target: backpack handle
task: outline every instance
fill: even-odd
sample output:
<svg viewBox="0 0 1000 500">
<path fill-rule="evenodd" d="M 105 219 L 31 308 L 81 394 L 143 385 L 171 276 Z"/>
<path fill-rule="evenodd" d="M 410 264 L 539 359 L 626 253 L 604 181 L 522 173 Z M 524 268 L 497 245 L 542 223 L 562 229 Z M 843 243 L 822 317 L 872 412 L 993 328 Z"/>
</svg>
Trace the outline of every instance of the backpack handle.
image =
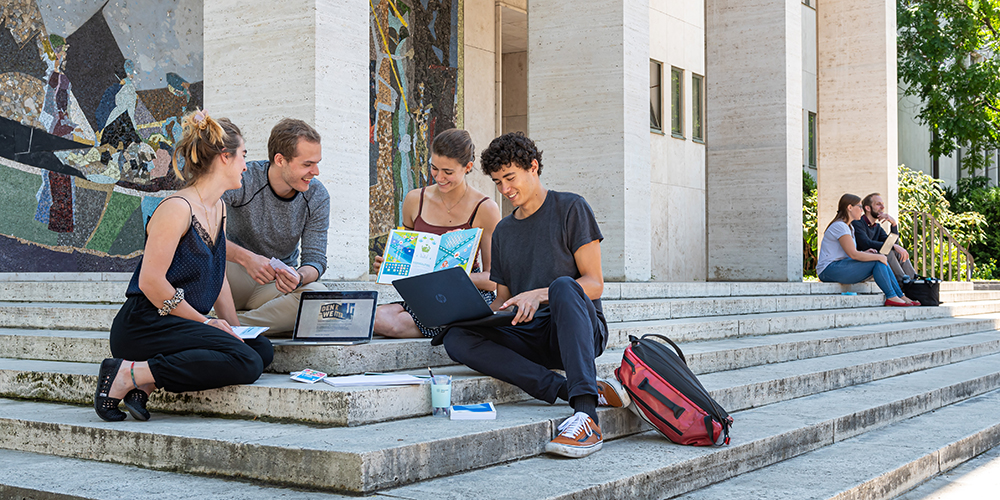
<svg viewBox="0 0 1000 500">
<path fill-rule="evenodd" d="M 658 338 L 663 340 L 671 346 L 676 352 L 681 361 L 686 365 L 687 365 L 685 357 L 682 351 L 677 344 L 665 336 L 658 334 L 644 334 L 641 338 L 637 338 L 631 335 L 629 337 L 630 342 L 633 344 L 637 344 L 640 340 L 644 340 L 648 337 L 653 337 Z"/>
</svg>

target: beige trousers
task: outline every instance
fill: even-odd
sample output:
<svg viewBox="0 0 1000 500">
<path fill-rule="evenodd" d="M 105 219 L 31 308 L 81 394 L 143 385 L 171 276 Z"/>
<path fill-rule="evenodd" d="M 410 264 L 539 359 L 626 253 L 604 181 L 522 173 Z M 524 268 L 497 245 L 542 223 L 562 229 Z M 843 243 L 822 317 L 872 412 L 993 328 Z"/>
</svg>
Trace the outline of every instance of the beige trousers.
<svg viewBox="0 0 1000 500">
<path fill-rule="evenodd" d="M 239 320 L 243 326 L 262 326 L 270 328 L 266 335 L 284 332 L 291 332 L 294 327 L 301 291 L 328 291 L 326 287 L 318 282 L 308 283 L 287 294 L 278 291 L 274 282 L 262 286 L 250 277 L 243 266 L 227 261 L 227 274 Z"/>
</svg>

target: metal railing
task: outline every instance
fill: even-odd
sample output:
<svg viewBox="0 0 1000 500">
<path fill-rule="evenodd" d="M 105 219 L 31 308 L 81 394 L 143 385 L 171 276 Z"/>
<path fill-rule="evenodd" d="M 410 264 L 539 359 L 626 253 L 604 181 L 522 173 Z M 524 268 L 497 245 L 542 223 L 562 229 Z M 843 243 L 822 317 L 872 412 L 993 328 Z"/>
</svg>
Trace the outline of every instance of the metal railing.
<svg viewBox="0 0 1000 500">
<path fill-rule="evenodd" d="M 954 280 L 957 273 L 959 281 L 972 281 L 972 276 L 974 269 L 974 261 L 972 256 L 934 216 L 924 212 L 905 212 L 912 224 L 910 234 L 913 245 L 912 263 L 918 274 L 945 279 L 945 271 L 949 282 Z"/>
</svg>

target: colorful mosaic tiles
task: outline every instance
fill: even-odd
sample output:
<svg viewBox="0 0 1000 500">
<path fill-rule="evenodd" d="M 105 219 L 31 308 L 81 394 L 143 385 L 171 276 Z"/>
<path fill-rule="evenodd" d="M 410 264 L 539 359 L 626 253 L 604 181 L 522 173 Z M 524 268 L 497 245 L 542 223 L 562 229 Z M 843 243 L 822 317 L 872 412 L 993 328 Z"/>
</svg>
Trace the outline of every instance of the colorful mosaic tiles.
<svg viewBox="0 0 1000 500">
<path fill-rule="evenodd" d="M 459 87 L 459 0 L 372 0 L 370 27 L 370 201 L 370 255 L 375 255 L 386 233 L 401 223 L 402 201 L 408 191 L 433 182 L 429 173 L 429 148 L 436 131 L 456 127 L 460 112 L 457 98 Z"/>
<path fill-rule="evenodd" d="M 167 166 L 175 143 L 180 137 L 180 116 L 201 106 L 201 0 L 126 0 L 23 0 L 4 0 L 0 6 L 0 160 L 0 195 L 8 202 L 0 212 L 0 244 L 4 249 L 0 271 L 115 270 L 137 258 L 144 244 L 143 212 L 179 185 Z"/>
</svg>

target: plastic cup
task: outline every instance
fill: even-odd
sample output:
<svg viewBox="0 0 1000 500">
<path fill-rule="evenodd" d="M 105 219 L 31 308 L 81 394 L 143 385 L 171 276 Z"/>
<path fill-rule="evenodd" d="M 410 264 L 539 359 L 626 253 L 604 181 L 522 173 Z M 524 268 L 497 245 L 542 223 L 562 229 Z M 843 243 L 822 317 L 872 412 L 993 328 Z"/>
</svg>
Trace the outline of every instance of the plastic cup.
<svg viewBox="0 0 1000 500">
<path fill-rule="evenodd" d="M 451 377 L 448 375 L 436 375 L 431 378 L 431 391 L 432 415 L 448 417 L 448 410 L 451 404 Z"/>
</svg>

